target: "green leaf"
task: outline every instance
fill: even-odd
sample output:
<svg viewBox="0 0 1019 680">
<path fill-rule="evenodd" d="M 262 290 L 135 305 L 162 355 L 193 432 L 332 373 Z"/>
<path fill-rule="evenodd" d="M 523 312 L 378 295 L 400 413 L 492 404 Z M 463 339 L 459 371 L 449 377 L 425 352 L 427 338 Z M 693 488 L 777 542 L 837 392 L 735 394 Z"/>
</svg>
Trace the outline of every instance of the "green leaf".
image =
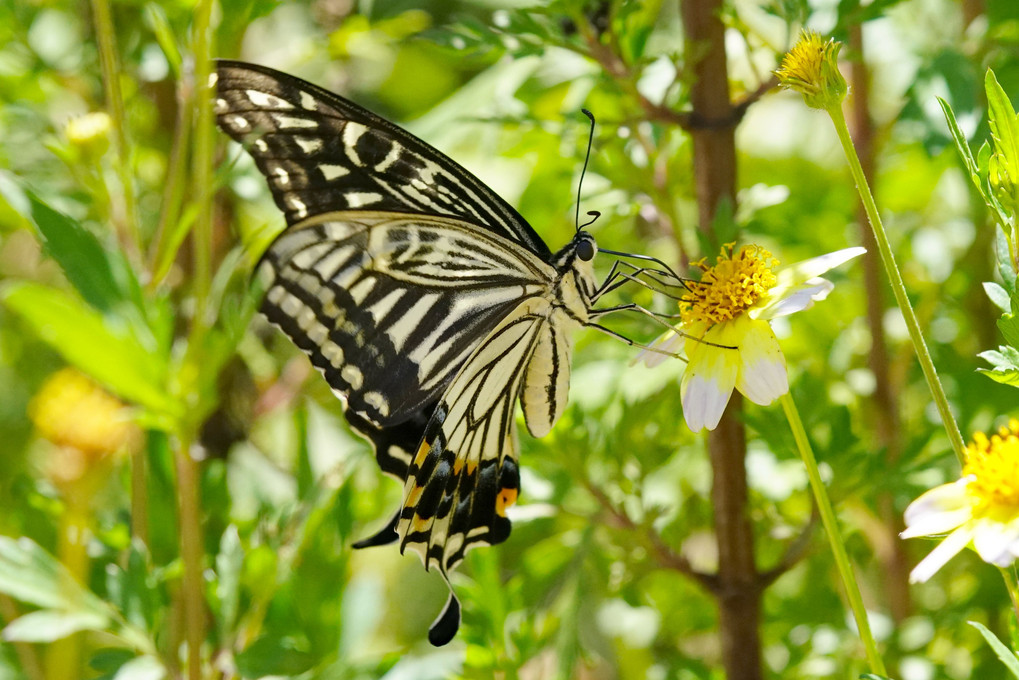
<svg viewBox="0 0 1019 680">
<path fill-rule="evenodd" d="M 1010 347 L 1001 347 L 999 352 L 991 350 L 980 353 L 980 357 L 992 364 L 993 369 L 978 368 L 977 371 L 998 382 L 1003 384 L 1019 386 L 1019 352 Z"/>
<path fill-rule="evenodd" d="M 980 175 L 978 166 L 973 156 L 967 140 L 959 127 L 953 111 L 950 105 L 943 98 L 939 97 L 937 99 L 941 107 L 960 156 L 973 183 L 982 195 L 983 193 L 983 186 Z"/>
<path fill-rule="evenodd" d="M 135 652 L 129 649 L 121 647 L 108 647 L 97 650 L 89 660 L 89 667 L 94 670 L 109 674 L 110 676 L 123 665 L 137 656 Z"/>
<path fill-rule="evenodd" d="M 1003 312 L 1008 314 L 1011 310 L 1011 302 L 1008 292 L 1001 286 L 994 282 L 983 282 L 984 290 L 991 302 Z"/>
<path fill-rule="evenodd" d="M 1017 273 L 1014 268 L 1012 262 L 1012 257 L 1009 238 L 1001 227 L 996 229 L 994 246 L 999 275 L 1001 276 L 1004 287 L 1010 296 L 1016 294 L 1016 285 Z"/>
<path fill-rule="evenodd" d="M 121 397 L 162 414 L 176 416 L 181 409 L 166 393 L 164 375 L 165 369 L 157 357 L 132 336 L 128 327 L 115 328 L 115 319 L 104 318 L 69 293 L 35 283 L 19 282 L 0 288 L 0 300 L 32 326 L 40 338 L 57 350 L 67 361 L 93 377 Z"/>
<path fill-rule="evenodd" d="M 158 606 L 158 596 L 150 581 L 152 571 L 145 545 L 135 539 L 131 544 L 127 559 L 126 568 L 122 568 L 117 564 L 107 564 L 107 600 L 117 607 L 128 622 L 140 630 L 152 630 Z"/>
<path fill-rule="evenodd" d="M 0 591 L 20 601 L 46 609 L 70 609 L 83 606 L 96 611 L 102 611 L 102 603 L 80 586 L 63 565 L 32 540 L 23 537 L 18 539 L 0 536 Z"/>
<path fill-rule="evenodd" d="M 297 675 L 309 669 L 315 660 L 309 652 L 298 648 L 296 641 L 288 637 L 281 638 L 264 636 L 257 639 L 248 647 L 236 656 L 237 667 L 243 677 L 262 677 L 266 675 Z"/>
<path fill-rule="evenodd" d="M 114 676 L 114 680 L 161 680 L 167 676 L 167 670 L 160 660 L 154 656 L 148 655 L 143 655 L 135 658 L 122 665 Z"/>
<path fill-rule="evenodd" d="M 997 170 L 1004 173 L 1007 177 L 1014 193 L 1019 184 L 1019 123 L 1016 118 L 1016 114 L 1008 98 L 996 79 L 993 71 L 989 68 L 985 77 L 985 89 L 988 101 L 988 121 L 994 143 L 995 151 L 993 158 L 996 162 Z"/>
<path fill-rule="evenodd" d="M 240 585 L 240 576 L 243 565 L 244 552 L 236 525 L 231 524 L 225 530 L 221 539 L 219 553 L 216 557 L 216 568 L 217 576 L 216 593 L 220 603 L 218 619 L 222 634 L 226 637 L 226 632 L 231 630 L 236 619 L 239 605 Z"/>
<path fill-rule="evenodd" d="M 85 630 L 101 631 L 109 627 L 110 619 L 100 612 L 82 610 L 68 611 L 43 610 L 26 614 L 16 619 L 3 630 L 3 638 L 8 641 L 15 641 L 41 643 L 56 641 L 77 632 Z"/>
<path fill-rule="evenodd" d="M 991 647 L 998 657 L 1005 665 L 1014 678 L 1019 678 L 1019 659 L 1016 654 L 1001 642 L 992 632 L 979 622 L 969 621 L 967 623 L 977 629 Z"/>
<path fill-rule="evenodd" d="M 1008 344 L 1014 347 L 1019 347 L 1019 316 L 1011 314 L 1005 314 L 997 320 L 996 325 Z"/>
<path fill-rule="evenodd" d="M 154 3 L 150 3 L 145 6 L 145 22 L 151 29 L 170 67 L 175 79 L 179 79 L 182 71 L 182 58 L 176 42 L 176 34 L 169 21 L 163 8 Z"/>
<path fill-rule="evenodd" d="M 74 219 L 53 209 L 29 191 L 22 189 L 5 175 L 0 174 L 0 194 L 27 220 L 35 226 L 46 251 L 60 266 L 70 282 L 86 301 L 97 309 L 107 312 L 130 297 L 118 281 L 123 279 L 130 270 L 122 261 L 114 263 L 116 259 L 103 246 L 96 236 Z"/>
</svg>

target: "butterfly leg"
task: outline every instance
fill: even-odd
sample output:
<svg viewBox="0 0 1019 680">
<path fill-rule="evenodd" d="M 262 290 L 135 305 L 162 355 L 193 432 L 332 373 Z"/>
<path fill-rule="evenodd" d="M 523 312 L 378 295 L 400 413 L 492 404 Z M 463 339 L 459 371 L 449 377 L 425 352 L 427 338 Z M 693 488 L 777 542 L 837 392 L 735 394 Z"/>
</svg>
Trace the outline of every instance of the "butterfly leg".
<svg viewBox="0 0 1019 680">
<path fill-rule="evenodd" d="M 663 315 L 656 314 L 634 303 L 630 303 L 611 307 L 591 310 L 589 319 L 597 319 L 610 313 L 622 311 L 632 311 L 646 315 L 658 324 L 680 335 L 708 345 L 724 349 L 737 349 L 737 347 L 715 343 L 684 333 L 662 319 Z M 645 345 L 632 340 L 597 323 L 590 322 L 586 324 L 621 340 L 632 346 L 657 353 L 680 358 L 677 354 L 663 351 L 652 346 Z"/>
<path fill-rule="evenodd" d="M 643 274 L 647 274 L 656 283 L 664 288 L 685 286 L 680 279 L 680 284 L 669 284 L 654 277 L 656 276 L 673 277 L 669 272 L 647 267 L 639 267 L 624 261 L 616 260 L 605 279 L 592 296 L 592 301 L 596 301 L 604 295 L 631 281 L 636 283 L 655 292 L 661 293 L 673 299 L 679 300 L 681 296 L 674 295 L 662 290 L 639 278 Z M 621 271 L 620 267 L 632 267 L 632 272 Z"/>
</svg>

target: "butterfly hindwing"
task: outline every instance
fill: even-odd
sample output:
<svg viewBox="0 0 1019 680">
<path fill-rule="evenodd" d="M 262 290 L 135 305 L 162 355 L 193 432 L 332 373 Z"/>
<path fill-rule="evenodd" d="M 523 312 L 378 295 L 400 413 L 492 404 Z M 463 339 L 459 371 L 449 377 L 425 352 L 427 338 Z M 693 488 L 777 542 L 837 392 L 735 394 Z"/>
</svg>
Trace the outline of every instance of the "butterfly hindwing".
<svg viewBox="0 0 1019 680">
<path fill-rule="evenodd" d="M 536 301 L 529 300 L 494 330 L 459 372 L 429 421 L 420 446 L 410 466 L 404 490 L 403 510 L 398 528 L 402 548 L 410 548 L 420 554 L 427 567 L 437 566 L 444 574 L 456 567 L 471 546 L 502 542 L 510 533 L 506 510 L 514 503 L 519 486 L 516 441 L 513 426 L 514 407 L 541 328 L 547 321 L 529 311 Z"/>
<path fill-rule="evenodd" d="M 569 388 L 569 331 L 580 324 L 566 309 L 542 297 L 533 297 L 519 304 L 482 342 L 455 377 L 429 421 L 420 446 L 410 465 L 404 491 L 404 504 L 398 528 L 403 548 L 409 547 L 421 555 L 427 567 L 437 566 L 445 573 L 456 567 L 472 546 L 501 543 L 509 536 L 510 524 L 506 511 L 515 503 L 520 487 L 513 411 L 519 396 L 530 392 L 533 406 L 523 410 L 530 430 L 547 431 L 561 414 Z"/>
</svg>

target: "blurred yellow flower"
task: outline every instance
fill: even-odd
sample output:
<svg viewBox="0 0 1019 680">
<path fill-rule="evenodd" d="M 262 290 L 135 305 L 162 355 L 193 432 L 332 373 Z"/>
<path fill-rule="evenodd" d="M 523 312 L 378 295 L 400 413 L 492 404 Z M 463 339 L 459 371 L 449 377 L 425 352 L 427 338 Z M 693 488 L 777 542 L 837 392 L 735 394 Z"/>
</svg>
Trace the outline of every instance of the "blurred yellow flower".
<svg viewBox="0 0 1019 680">
<path fill-rule="evenodd" d="M 680 323 L 676 330 L 667 332 L 654 343 L 654 348 L 674 354 L 683 345 L 688 362 L 681 384 L 681 397 L 685 419 L 691 430 L 715 429 L 735 387 L 755 404 L 766 405 L 788 392 L 788 379 L 784 356 L 769 321 L 811 307 L 814 302 L 825 298 L 834 285 L 819 275 L 865 252 L 863 248 L 848 248 L 781 268 L 770 252 L 760 246 L 748 245 L 738 251 L 730 244 L 723 247 L 714 267 L 702 261 L 696 264 L 704 271 L 700 281 L 688 283 L 689 292 L 680 300 Z M 645 351 L 640 355 L 649 367 L 664 361 L 665 355 Z"/>
<path fill-rule="evenodd" d="M 910 574 L 910 582 L 925 582 L 950 559 L 970 545 L 984 561 L 1002 567 L 1010 566 L 1019 556 L 1019 421 L 1014 419 L 990 438 L 982 433 L 975 433 L 973 442 L 966 448 L 966 462 L 960 479 L 927 491 L 910 504 L 905 511 L 906 530 L 899 535 L 904 538 L 946 535 L 940 544 L 919 563 Z"/>
<path fill-rule="evenodd" d="M 137 426 L 131 421 L 129 409 L 85 375 L 73 368 L 63 368 L 49 377 L 29 404 L 29 415 L 40 435 L 57 446 L 60 452 L 51 460 L 47 471 L 55 481 L 73 481 L 114 454 L 123 452 L 138 444 L 140 436 Z"/>
<path fill-rule="evenodd" d="M 110 116 L 104 112 L 92 112 L 69 119 L 65 125 L 64 132 L 71 145 L 80 148 L 88 153 L 97 157 L 103 155 L 109 147 L 109 140 L 112 123 Z"/>
<path fill-rule="evenodd" d="M 780 67 L 775 73 L 783 87 L 802 93 L 808 106 L 825 110 L 840 104 L 847 94 L 848 86 L 838 68 L 837 59 L 842 44 L 830 39 L 825 42 L 817 32 L 804 30 L 801 34 L 799 41 L 785 56 Z"/>
</svg>

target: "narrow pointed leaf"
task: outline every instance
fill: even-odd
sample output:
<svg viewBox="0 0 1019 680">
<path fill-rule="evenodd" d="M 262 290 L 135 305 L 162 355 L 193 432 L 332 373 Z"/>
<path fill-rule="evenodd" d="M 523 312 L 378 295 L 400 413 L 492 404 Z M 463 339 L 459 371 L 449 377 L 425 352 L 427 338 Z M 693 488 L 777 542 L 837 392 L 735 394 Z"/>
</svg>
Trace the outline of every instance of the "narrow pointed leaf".
<svg viewBox="0 0 1019 680">
<path fill-rule="evenodd" d="M 945 116 L 949 129 L 954 140 L 959 154 L 973 183 L 979 191 L 983 194 L 983 187 L 977 163 L 973 156 L 967 140 L 965 136 L 959 127 L 953 111 L 950 105 L 943 98 L 937 97 L 938 101 Z"/>
<path fill-rule="evenodd" d="M 87 611 L 105 616 L 107 609 L 105 603 L 78 583 L 60 562 L 32 540 L 24 537 L 16 539 L 0 535 L 0 592 L 8 595 L 17 600 L 46 609 L 59 609 L 67 611 Z"/>
<path fill-rule="evenodd" d="M 46 643 L 61 639 L 74 633 L 86 630 L 99 631 L 105 630 L 110 624 L 109 618 L 102 613 L 84 610 L 68 611 L 44 610 L 26 614 L 16 619 L 3 629 L 3 638 L 8 641 Z"/>
<path fill-rule="evenodd" d="M 997 161 L 1001 170 L 1005 172 L 1014 184 L 1019 182 L 1019 125 L 1017 121 L 1015 112 L 1007 96 L 997 81 L 993 71 L 988 69 L 985 79 L 985 86 L 988 102 L 988 112 L 989 124 L 994 142 Z"/>
<path fill-rule="evenodd" d="M 1019 658 L 987 628 L 979 622 L 969 621 L 968 623 L 979 631 L 984 638 L 1001 661 L 1002 661 L 1013 677 L 1019 678 Z"/>
<path fill-rule="evenodd" d="M 1002 312 L 1007 313 L 1011 312 L 1011 303 L 1008 292 L 1004 288 L 998 284 L 993 282 L 984 282 L 983 285 L 985 292 L 992 303 Z"/>
<path fill-rule="evenodd" d="M 59 264 L 68 280 L 88 303 L 97 309 L 107 312 L 131 296 L 121 284 L 129 270 L 108 251 L 94 234 L 72 218 L 55 210 L 29 191 L 23 189 L 6 176 L 0 176 L 0 195 L 27 220 L 34 226 L 46 252 Z"/>
</svg>

